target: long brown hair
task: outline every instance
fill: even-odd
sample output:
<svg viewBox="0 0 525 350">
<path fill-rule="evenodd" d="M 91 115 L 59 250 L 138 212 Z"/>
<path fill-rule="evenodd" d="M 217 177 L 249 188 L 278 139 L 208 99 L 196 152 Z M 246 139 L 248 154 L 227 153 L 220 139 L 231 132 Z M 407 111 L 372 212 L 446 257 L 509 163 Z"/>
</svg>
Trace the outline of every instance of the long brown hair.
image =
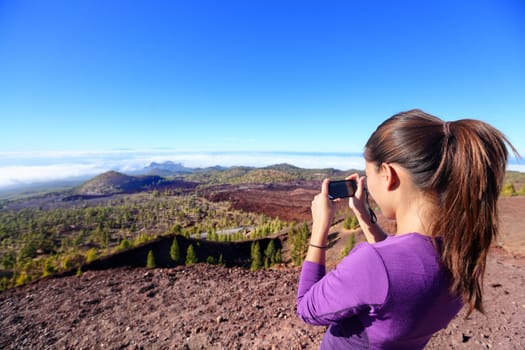
<svg viewBox="0 0 525 350">
<path fill-rule="evenodd" d="M 383 122 L 371 136 L 365 147 L 365 159 L 379 166 L 383 163 L 397 163 L 409 172 L 416 186 L 432 199 L 437 209 L 428 233 L 433 237 L 442 237 L 441 262 L 452 274 L 451 292 L 455 295 L 461 296 L 464 302 L 469 305 L 468 315 L 475 309 L 483 313 L 482 296 L 482 285 L 488 250 L 498 231 L 497 200 L 502 188 L 508 156 L 507 143 L 517 156 L 516 150 L 502 133 L 485 122 L 472 119 L 464 119 L 451 122 L 447 122 L 419 110 L 409 110 L 395 115 Z"/>
</svg>

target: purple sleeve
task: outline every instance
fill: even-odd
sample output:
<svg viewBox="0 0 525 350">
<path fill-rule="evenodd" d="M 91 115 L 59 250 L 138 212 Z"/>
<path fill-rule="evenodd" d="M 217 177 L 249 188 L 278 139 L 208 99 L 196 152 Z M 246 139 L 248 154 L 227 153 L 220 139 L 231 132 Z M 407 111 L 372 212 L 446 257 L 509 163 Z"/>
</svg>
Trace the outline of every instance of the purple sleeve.
<svg viewBox="0 0 525 350">
<path fill-rule="evenodd" d="M 361 243 L 353 249 L 351 253 L 340 262 L 334 270 L 325 275 L 325 266 L 316 263 L 306 261 L 302 268 L 299 283 L 297 301 L 297 314 L 307 323 L 318 325 L 330 325 L 356 314 L 363 310 L 372 313 L 385 302 L 388 292 L 388 277 L 383 261 L 371 244 Z"/>
</svg>

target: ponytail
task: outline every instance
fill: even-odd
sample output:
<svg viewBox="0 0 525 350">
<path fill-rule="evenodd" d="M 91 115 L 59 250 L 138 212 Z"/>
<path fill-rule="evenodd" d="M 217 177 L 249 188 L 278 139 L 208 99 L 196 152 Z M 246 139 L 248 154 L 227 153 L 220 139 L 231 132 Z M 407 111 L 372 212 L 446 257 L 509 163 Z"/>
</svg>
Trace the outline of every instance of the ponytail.
<svg viewBox="0 0 525 350">
<path fill-rule="evenodd" d="M 498 221 L 497 202 L 503 183 L 508 154 L 505 142 L 511 145 L 503 134 L 491 126 L 478 120 L 464 119 L 444 124 L 444 140 L 442 148 L 442 161 L 433 177 L 431 186 L 440 194 L 439 203 L 442 209 L 437 215 L 437 219 L 430 232 L 434 236 L 442 235 L 443 241 L 441 258 L 443 263 L 450 271 L 452 275 L 451 293 L 461 295 L 465 303 L 469 305 L 468 315 L 475 309 L 483 313 L 482 294 L 482 283 L 486 266 L 486 259 L 491 243 L 498 233 Z"/>
<path fill-rule="evenodd" d="M 429 228 L 429 234 L 433 237 L 442 237 L 441 262 L 450 272 L 452 277 L 451 292 L 455 295 L 461 296 L 464 302 L 469 305 L 468 315 L 475 309 L 483 313 L 482 294 L 482 283 L 485 271 L 487 254 L 490 246 L 498 231 L 497 201 L 502 187 L 508 156 L 507 143 L 516 155 L 516 150 L 502 133 L 493 127 L 479 120 L 465 119 L 452 122 L 445 122 L 420 110 L 410 110 L 396 115 L 386 120 L 371 136 L 365 147 L 365 159 L 378 165 L 384 162 L 396 163 L 408 170 L 416 186 L 433 199 L 436 209 L 435 219 Z"/>
</svg>

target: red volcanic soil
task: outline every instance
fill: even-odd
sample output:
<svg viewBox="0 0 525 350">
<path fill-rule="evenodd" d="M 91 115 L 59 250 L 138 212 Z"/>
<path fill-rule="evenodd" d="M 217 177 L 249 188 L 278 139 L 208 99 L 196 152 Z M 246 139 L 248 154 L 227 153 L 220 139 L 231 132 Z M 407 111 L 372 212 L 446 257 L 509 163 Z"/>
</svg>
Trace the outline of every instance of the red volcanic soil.
<svg viewBox="0 0 525 350">
<path fill-rule="evenodd" d="M 525 257 L 525 197 L 521 196 L 517 197 L 507 197 L 499 199 L 499 220 L 500 234 L 496 243 L 507 251 L 517 255 Z"/>
<path fill-rule="evenodd" d="M 271 217 L 277 217 L 286 221 L 295 221 L 300 222 L 310 220 L 310 207 L 313 197 L 319 192 L 320 186 L 319 181 L 302 181 L 291 183 L 281 184 L 227 185 L 220 185 L 211 187 L 204 190 L 204 196 L 212 201 L 226 201 L 230 202 L 233 209 L 243 210 L 249 212 L 263 213 Z"/>
<path fill-rule="evenodd" d="M 325 328 L 306 325 L 295 316 L 295 298 L 299 271 L 296 267 L 253 272 L 243 269 L 198 264 L 188 267 L 177 267 L 169 269 L 116 269 L 86 272 L 80 277 L 74 276 L 45 280 L 4 292 L 0 296 L 0 349 L 274 349 L 317 349 Z M 525 305 L 523 268 L 524 259 L 517 260 L 502 252 L 490 255 L 485 288 L 486 316 L 475 313 L 466 321 L 464 311 L 445 329 L 438 333 L 430 342 L 427 349 L 525 349 Z"/>
<path fill-rule="evenodd" d="M 252 272 L 238 267 L 232 268 L 198 264 L 188 267 L 145 269 L 118 268 L 101 271 L 88 271 L 79 276 L 47 279 L 0 293 L 0 349 L 90 349 L 95 348 L 124 349 L 317 349 L 325 329 L 306 325 L 295 316 L 295 298 L 300 268 L 282 266 L 274 269 Z M 448 326 L 433 337 L 426 349 L 525 349 L 525 259 L 519 256 L 523 247 L 513 243 L 523 238 L 525 200 L 520 197 L 501 199 L 502 234 L 488 258 L 484 299 L 486 315 L 475 312 L 465 320 L 465 309 Z M 216 200 L 231 199 L 232 205 L 284 218 L 309 219 L 309 206 L 317 188 L 277 187 L 228 188 L 222 187 L 205 194 L 208 198 Z M 348 233 L 338 225 L 331 232 L 332 247 L 328 252 L 331 267 L 340 259 L 339 255 Z M 378 212 L 380 223 L 387 223 Z"/>
</svg>

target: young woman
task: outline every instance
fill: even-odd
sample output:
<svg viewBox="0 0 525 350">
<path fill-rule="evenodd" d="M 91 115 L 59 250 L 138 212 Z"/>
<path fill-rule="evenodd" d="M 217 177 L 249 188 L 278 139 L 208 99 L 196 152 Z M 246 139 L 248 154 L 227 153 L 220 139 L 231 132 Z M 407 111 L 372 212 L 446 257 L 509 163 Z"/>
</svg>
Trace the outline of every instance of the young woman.
<svg viewBox="0 0 525 350">
<path fill-rule="evenodd" d="M 325 275 L 325 253 L 327 246 L 327 235 L 334 216 L 334 205 L 328 197 L 328 179 L 323 182 L 321 191 L 312 202 L 313 225 L 307 256 L 302 268 L 298 290 L 297 313 L 306 323 L 329 326 L 321 344 L 321 349 L 423 349 L 433 334 L 446 326 L 466 303 L 469 313 L 476 309 L 483 312 L 481 287 L 489 247 L 497 232 L 497 199 L 502 187 L 508 155 L 506 144 L 517 154 L 515 149 L 500 131 L 481 121 L 466 119 L 450 122 L 445 122 L 420 110 L 411 110 L 394 116 L 383 122 L 371 136 L 365 147 L 364 154 L 366 165 L 366 187 L 386 218 L 395 220 L 397 231 L 393 236 L 386 235 L 371 219 L 365 205 L 365 178 L 356 174 L 349 176 L 359 183 L 355 196 L 350 198 L 349 205 L 357 217 L 368 242 L 359 244 L 329 273 Z"/>
</svg>

